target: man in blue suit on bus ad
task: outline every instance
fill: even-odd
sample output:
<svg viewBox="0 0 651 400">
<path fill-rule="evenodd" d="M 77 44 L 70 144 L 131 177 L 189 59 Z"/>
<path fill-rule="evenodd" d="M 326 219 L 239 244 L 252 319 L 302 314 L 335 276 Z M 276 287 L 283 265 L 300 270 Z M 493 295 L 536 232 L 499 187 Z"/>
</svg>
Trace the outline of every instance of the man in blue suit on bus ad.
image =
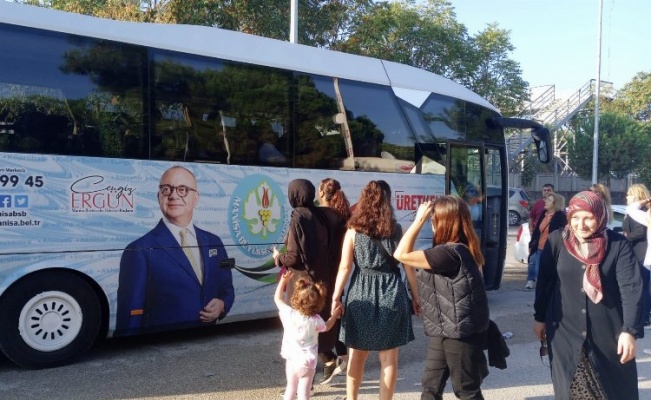
<svg viewBox="0 0 651 400">
<path fill-rule="evenodd" d="M 157 196 L 163 217 L 153 229 L 127 246 L 121 258 L 117 296 L 116 336 L 120 336 L 166 329 L 206 325 L 221 319 L 227 314 L 233 305 L 234 293 L 231 270 L 220 265 L 227 257 L 226 249 L 218 236 L 198 228 L 193 223 L 193 212 L 200 198 L 194 173 L 183 167 L 173 166 L 164 172 L 161 178 Z"/>
</svg>

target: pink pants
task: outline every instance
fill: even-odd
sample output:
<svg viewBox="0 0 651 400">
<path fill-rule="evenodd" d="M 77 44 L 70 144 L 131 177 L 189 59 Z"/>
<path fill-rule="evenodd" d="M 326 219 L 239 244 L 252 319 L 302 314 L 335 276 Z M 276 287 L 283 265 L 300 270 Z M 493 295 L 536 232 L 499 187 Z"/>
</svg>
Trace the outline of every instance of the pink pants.
<svg viewBox="0 0 651 400">
<path fill-rule="evenodd" d="M 298 400 L 308 400 L 310 397 L 310 393 L 316 369 L 312 369 L 303 367 L 295 367 L 291 361 L 287 359 L 286 364 L 286 374 L 287 384 L 284 396 L 284 400 L 294 400 L 296 395 Z"/>
</svg>

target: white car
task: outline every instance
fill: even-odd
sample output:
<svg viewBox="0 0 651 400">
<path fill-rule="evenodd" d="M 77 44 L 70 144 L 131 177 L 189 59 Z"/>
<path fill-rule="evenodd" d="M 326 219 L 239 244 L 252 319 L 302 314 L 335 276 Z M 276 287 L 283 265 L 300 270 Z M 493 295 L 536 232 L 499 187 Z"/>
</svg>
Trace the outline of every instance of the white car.
<svg viewBox="0 0 651 400">
<path fill-rule="evenodd" d="M 516 241 L 514 247 L 513 253 L 516 260 L 527 265 L 528 263 L 529 250 L 528 247 L 531 237 L 529 229 L 529 223 L 527 222 L 519 226 L 516 236 Z"/>
<path fill-rule="evenodd" d="M 529 230 L 529 222 L 521 224 L 516 235 L 516 240 L 513 253 L 516 260 L 524 264 L 528 264 L 529 248 L 529 244 L 531 237 Z M 614 220 L 609 221 L 608 228 L 609 228 L 616 232 L 622 233 L 622 223 L 626 213 L 626 205 L 612 205 L 614 216 Z"/>
</svg>

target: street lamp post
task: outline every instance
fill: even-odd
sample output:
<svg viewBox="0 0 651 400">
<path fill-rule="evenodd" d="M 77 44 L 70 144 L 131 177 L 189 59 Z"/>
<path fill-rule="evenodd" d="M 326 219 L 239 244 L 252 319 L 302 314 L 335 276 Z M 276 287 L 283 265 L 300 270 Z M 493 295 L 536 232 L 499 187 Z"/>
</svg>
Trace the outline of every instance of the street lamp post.
<svg viewBox="0 0 651 400">
<path fill-rule="evenodd" d="M 598 23 L 598 32 L 597 55 L 597 75 L 596 80 L 595 103 L 595 113 L 593 147 L 592 182 L 593 184 L 598 182 L 598 156 L 599 134 L 600 93 L 601 81 L 600 77 L 601 73 L 601 50 L 602 18 L 603 0 L 599 0 Z"/>
</svg>

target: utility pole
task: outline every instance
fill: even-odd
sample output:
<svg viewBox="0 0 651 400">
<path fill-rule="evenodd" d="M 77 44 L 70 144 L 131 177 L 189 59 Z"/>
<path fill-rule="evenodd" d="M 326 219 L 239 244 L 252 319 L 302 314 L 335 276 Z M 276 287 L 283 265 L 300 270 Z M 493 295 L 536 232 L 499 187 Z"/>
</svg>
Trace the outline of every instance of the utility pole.
<svg viewBox="0 0 651 400">
<path fill-rule="evenodd" d="M 603 0 L 599 0 L 598 23 L 598 34 L 597 57 L 597 72 L 595 98 L 595 113 L 593 147 L 594 145 L 593 154 L 592 177 L 592 183 L 594 184 L 598 182 L 598 156 L 599 134 L 600 94 L 601 81 L 600 77 L 601 73 L 601 64 L 602 20 Z"/>
<path fill-rule="evenodd" d="M 290 0 L 290 37 L 289 39 L 290 43 L 298 43 L 298 0 Z"/>
</svg>

